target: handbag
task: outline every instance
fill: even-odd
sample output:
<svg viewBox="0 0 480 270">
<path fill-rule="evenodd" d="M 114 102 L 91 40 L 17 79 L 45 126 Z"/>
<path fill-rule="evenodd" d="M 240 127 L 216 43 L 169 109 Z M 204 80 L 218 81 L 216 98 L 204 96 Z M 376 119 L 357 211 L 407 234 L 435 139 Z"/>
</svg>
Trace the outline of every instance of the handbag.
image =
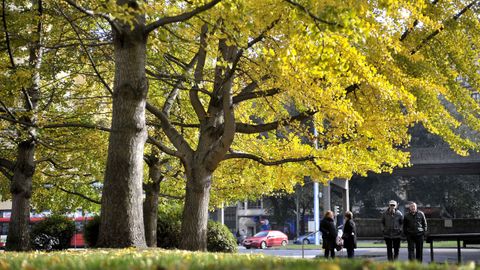
<svg viewBox="0 0 480 270">
<path fill-rule="evenodd" d="M 335 247 L 337 251 L 343 250 L 342 249 L 344 244 L 344 240 L 339 236 L 337 236 L 336 241 L 335 240 L 336 245 Z"/>
</svg>

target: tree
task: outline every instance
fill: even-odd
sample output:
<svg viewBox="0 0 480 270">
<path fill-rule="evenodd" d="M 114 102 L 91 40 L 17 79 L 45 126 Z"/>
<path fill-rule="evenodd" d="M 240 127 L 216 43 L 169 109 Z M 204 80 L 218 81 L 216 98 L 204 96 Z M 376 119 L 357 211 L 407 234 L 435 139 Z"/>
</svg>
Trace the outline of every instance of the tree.
<svg viewBox="0 0 480 270">
<path fill-rule="evenodd" d="M 415 122 L 423 122 L 426 128 L 444 138 L 457 152 L 466 153 L 467 149 L 478 149 L 478 144 L 461 135 L 461 124 L 479 131 L 478 106 L 458 78 L 476 89 L 479 75 L 467 67 L 475 66 L 478 44 L 478 21 L 473 11 L 476 2 L 427 2 L 349 1 L 340 3 L 309 1 L 224 1 L 176 3 L 158 3 L 134 1 L 109 2 L 99 6 L 93 1 L 66 1 L 74 10 L 107 21 L 112 30 L 100 30 L 87 22 L 85 29 L 92 32 L 104 31 L 112 34 L 114 58 L 113 113 L 102 201 L 100 245 L 113 247 L 144 246 L 140 193 L 143 176 L 144 143 L 147 137 L 144 112 L 145 108 L 152 113 L 168 140 L 156 144 L 163 153 L 180 158 L 187 179 L 182 229 L 183 233 L 182 249 L 205 250 L 206 222 L 212 185 L 218 190 L 231 188 L 231 182 L 256 179 L 266 192 L 282 188 L 288 191 L 308 173 L 317 181 L 326 181 L 337 177 L 349 179 L 355 173 L 391 171 L 394 167 L 408 165 L 408 154 L 400 149 L 409 142 L 408 130 Z M 311 118 L 318 134 L 313 136 L 308 128 L 299 123 Z M 448 102 L 458 109 L 455 117 L 444 106 Z M 306 142 L 306 138 L 319 144 L 317 150 Z M 149 79 L 146 75 L 147 54 L 149 58 Z M 227 177 L 230 168 L 237 174 Z M 474 49 L 464 51 L 458 47 Z M 149 85 L 151 90 L 146 103 Z"/>
<path fill-rule="evenodd" d="M 5 44 L 7 49 L 10 68 L 12 72 L 6 76 L 10 75 L 21 82 L 9 89 L 23 93 L 23 103 L 20 110 L 24 112 L 17 118 L 18 114 L 2 102 L 2 111 L 7 113 L 11 118 L 31 126 L 16 131 L 16 145 L 17 153 L 14 161 L 2 159 L 2 172 L 11 181 L 10 188 L 12 195 L 12 212 L 6 248 L 10 250 L 16 250 L 21 251 L 29 248 L 29 233 L 28 229 L 30 210 L 30 199 L 32 191 L 32 178 L 35 171 L 35 162 L 34 157 L 36 145 L 36 136 L 37 130 L 33 126 L 36 122 L 40 95 L 40 70 L 42 63 L 43 43 L 43 7 L 41 1 L 34 1 L 32 10 L 27 11 L 28 15 L 21 18 L 34 27 L 31 38 L 22 43 L 17 39 L 15 43 L 10 40 L 11 30 L 7 24 L 7 7 L 4 0 L 2 6 L 3 27 L 5 35 Z M 25 48 L 29 53 L 21 56 L 13 54 Z M 20 56 L 20 60 L 14 58 Z M 17 63 L 22 61 L 26 64 Z"/>
<path fill-rule="evenodd" d="M 147 3 L 134 1 L 120 0 L 102 7 L 98 7 L 97 11 L 87 10 L 82 5 L 90 6 L 90 1 L 85 1 L 78 3 L 72 0 L 65 0 L 72 6 L 84 13 L 93 17 L 101 17 L 110 23 L 113 37 L 115 70 L 113 93 L 113 109 L 107 161 L 102 198 L 101 219 L 98 246 L 112 247 L 145 246 L 145 239 L 141 198 L 143 177 L 143 158 L 144 146 L 147 136 L 145 124 L 145 104 L 148 91 L 148 84 L 145 72 L 147 41 L 149 34 L 159 27 L 188 19 L 197 14 L 214 6 L 219 1 L 215 0 L 207 4 L 174 16 L 164 16 L 154 13 L 152 22 L 147 25 L 146 14 L 149 9 Z"/>
<path fill-rule="evenodd" d="M 48 1 L 33 1 L 29 3 L 14 1 L 9 3 L 2 1 L 2 44 L 4 44 L 1 56 L 4 60 L 1 65 L 2 73 L 0 77 L 3 87 L 0 93 L 0 140 L 2 144 L 0 151 L 0 170 L 7 182 L 2 182 L 3 187 L 10 185 L 9 191 L 2 188 L 2 198 L 12 198 L 12 211 L 9 234 L 7 238 L 7 249 L 12 250 L 24 251 L 29 249 L 29 218 L 32 204 L 37 209 L 49 204 L 54 205 L 51 200 L 45 200 L 45 184 L 63 192 L 77 193 L 64 188 L 70 184 L 77 186 L 84 186 L 83 180 L 91 181 L 90 177 L 98 172 L 98 163 L 85 162 L 85 159 L 99 160 L 98 156 L 92 153 L 93 145 L 87 145 L 88 139 L 95 139 L 95 133 L 76 130 L 65 131 L 64 128 L 86 125 L 91 119 L 85 116 L 101 111 L 102 105 L 87 105 L 78 98 L 78 93 L 86 89 L 74 82 L 87 76 L 79 76 L 82 71 L 81 65 L 72 64 L 71 59 L 79 58 L 76 50 L 71 50 L 66 53 L 58 53 L 63 49 L 78 46 L 69 42 L 73 32 L 63 27 L 54 27 L 62 18 L 52 8 L 53 4 Z M 75 209 L 79 204 L 73 207 L 64 200 L 63 211 Z M 88 85 L 95 85 L 95 81 L 91 80 Z M 73 126 L 68 121 L 78 121 Z M 72 115 L 72 108 L 78 110 Z M 52 181 L 55 176 L 58 182 Z M 54 211 L 56 207 L 48 207 Z M 95 94 L 90 88 L 90 93 Z"/>
<path fill-rule="evenodd" d="M 461 2 L 443 4 L 423 2 L 419 3 L 355 1 L 340 4 L 285 0 L 256 2 L 224 3 L 198 19 L 190 22 L 189 27 L 170 29 L 185 41 L 183 54 L 174 56 L 184 66 L 193 58 L 197 58 L 193 72 L 178 76 L 187 84 L 175 87 L 185 90 L 178 95 L 183 120 L 192 121 L 184 123 L 147 104 L 147 109 L 158 118 L 167 137 L 175 149 L 166 151 L 181 159 L 187 177 L 186 196 L 182 227 L 182 249 L 204 250 L 207 213 L 214 173 L 224 160 L 246 158 L 264 165 L 284 165 L 277 169 L 286 174 L 272 181 L 277 183 L 294 174 L 289 169 L 299 169 L 298 165 L 285 165 L 291 162 L 303 162 L 304 169 L 318 181 L 326 181 L 338 177 L 349 179 L 355 172 L 364 175 L 367 171 L 390 172 L 394 167 L 408 165 L 408 154 L 400 149 L 409 143 L 408 129 L 416 122 L 423 122 L 428 129 L 440 135 L 458 152 L 465 153 L 467 149 L 478 149 L 478 144 L 464 137 L 457 128 L 461 123 L 445 108 L 444 99 L 458 107 L 464 125 L 478 130 L 478 106 L 458 81 L 460 74 L 477 83 L 477 73 L 463 68 L 467 62 L 473 67 L 476 59 L 469 51 L 460 51 L 452 46 L 451 38 L 470 48 L 477 48 L 476 21 L 475 14 L 469 13 L 475 2 L 465 5 Z M 306 128 L 291 123 L 312 116 L 318 134 L 315 138 L 319 145 L 318 152 L 304 143 L 296 136 L 309 137 Z M 462 63 L 444 60 L 437 51 L 446 56 L 462 54 Z M 263 180 L 275 174 L 262 167 Z M 439 22 L 431 19 L 440 14 L 443 21 Z M 262 187 L 270 187 L 266 182 L 258 181 Z M 179 73 L 171 69 L 169 78 Z M 191 46 L 192 40 L 197 40 L 196 48 Z M 244 170 L 245 175 L 256 173 Z M 183 130 L 191 127 L 191 134 Z M 419 20 L 424 24 L 417 27 Z"/>
</svg>

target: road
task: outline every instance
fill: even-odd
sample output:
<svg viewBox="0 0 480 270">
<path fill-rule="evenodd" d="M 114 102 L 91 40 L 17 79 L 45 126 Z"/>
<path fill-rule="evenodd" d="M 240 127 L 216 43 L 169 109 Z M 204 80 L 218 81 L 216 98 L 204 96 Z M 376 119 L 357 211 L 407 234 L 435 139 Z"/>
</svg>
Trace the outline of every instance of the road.
<svg viewBox="0 0 480 270">
<path fill-rule="evenodd" d="M 262 254 L 274 256 L 302 258 L 302 250 L 282 249 L 267 249 L 263 250 L 259 249 L 250 249 L 248 250 L 243 247 L 239 247 L 239 253 L 250 254 Z M 386 248 L 357 248 L 354 255 L 358 258 L 367 258 L 379 261 L 387 261 Z M 453 248 L 434 248 L 434 261 L 444 263 L 442 262 L 457 263 L 457 249 Z M 475 261 L 478 265 L 480 262 L 480 249 L 476 248 L 462 248 L 461 252 L 462 262 Z M 312 259 L 319 255 L 323 256 L 323 251 L 319 250 L 305 250 L 304 257 Z M 430 262 L 430 251 L 427 245 L 424 249 L 423 261 L 425 264 Z M 400 248 L 399 260 L 407 260 L 408 257 L 406 248 Z M 344 249 L 336 254 L 338 258 L 346 258 L 346 250 Z"/>
</svg>

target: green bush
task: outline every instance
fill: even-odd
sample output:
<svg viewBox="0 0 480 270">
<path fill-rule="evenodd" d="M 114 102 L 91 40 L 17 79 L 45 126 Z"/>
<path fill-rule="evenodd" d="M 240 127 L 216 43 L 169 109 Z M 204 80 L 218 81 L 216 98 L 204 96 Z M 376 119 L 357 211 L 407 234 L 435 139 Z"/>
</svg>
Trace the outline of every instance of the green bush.
<svg viewBox="0 0 480 270">
<path fill-rule="evenodd" d="M 99 233 L 100 221 L 100 216 L 94 216 L 94 218 L 93 219 L 88 221 L 85 226 L 84 237 L 85 241 L 88 245 L 90 247 L 95 247 L 97 243 Z"/>
<path fill-rule="evenodd" d="M 169 249 L 174 249 L 179 247 L 181 234 L 181 208 L 177 207 L 166 208 L 159 207 L 158 215 L 157 228 L 157 246 L 162 248 Z"/>
<path fill-rule="evenodd" d="M 181 234 L 181 229 L 182 207 L 178 205 L 177 206 L 159 207 L 157 229 L 157 246 L 166 249 L 174 249 L 179 248 L 182 235 Z M 225 225 L 213 221 L 209 221 L 207 226 L 207 250 L 213 252 L 237 252 L 237 247 L 236 240 L 234 236 Z"/>
<path fill-rule="evenodd" d="M 31 237 L 32 245 L 35 249 L 45 249 L 49 250 L 52 249 L 57 250 L 66 249 L 70 247 L 70 243 L 71 239 L 74 234 L 75 230 L 75 223 L 71 220 L 66 217 L 58 215 L 53 215 L 33 224 L 30 237 Z"/>
<path fill-rule="evenodd" d="M 233 252 L 237 252 L 237 246 L 236 239 L 230 231 L 227 226 L 220 223 L 209 220 L 208 224 L 207 239 L 207 250 L 211 252 L 227 252 L 231 253 Z"/>
</svg>

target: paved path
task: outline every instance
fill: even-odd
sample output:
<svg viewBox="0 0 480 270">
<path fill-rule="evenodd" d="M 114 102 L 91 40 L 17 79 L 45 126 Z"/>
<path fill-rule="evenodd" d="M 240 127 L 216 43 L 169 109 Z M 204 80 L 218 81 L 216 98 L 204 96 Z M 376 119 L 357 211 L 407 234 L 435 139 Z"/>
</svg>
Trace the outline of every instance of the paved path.
<svg viewBox="0 0 480 270">
<path fill-rule="evenodd" d="M 248 250 L 243 247 L 239 247 L 239 253 L 265 254 L 266 255 L 287 257 L 302 258 L 302 250 L 290 250 L 268 249 L 264 250 L 258 249 L 250 249 Z M 387 261 L 386 248 L 357 248 L 354 255 L 358 258 L 367 258 L 379 261 Z M 453 248 L 434 248 L 434 258 L 435 262 L 440 262 L 457 263 L 457 249 Z M 474 261 L 478 264 L 480 264 L 480 249 L 476 248 L 462 248 L 461 252 L 462 262 Z M 314 258 L 319 255 L 323 256 L 323 251 L 319 250 L 305 250 L 304 257 L 307 258 Z M 423 260 L 424 263 L 430 263 L 430 251 L 428 246 L 424 247 Z M 401 248 L 400 251 L 399 260 L 407 260 L 408 257 L 406 248 Z M 344 249 L 336 254 L 338 258 L 346 258 L 346 250 Z"/>
</svg>

